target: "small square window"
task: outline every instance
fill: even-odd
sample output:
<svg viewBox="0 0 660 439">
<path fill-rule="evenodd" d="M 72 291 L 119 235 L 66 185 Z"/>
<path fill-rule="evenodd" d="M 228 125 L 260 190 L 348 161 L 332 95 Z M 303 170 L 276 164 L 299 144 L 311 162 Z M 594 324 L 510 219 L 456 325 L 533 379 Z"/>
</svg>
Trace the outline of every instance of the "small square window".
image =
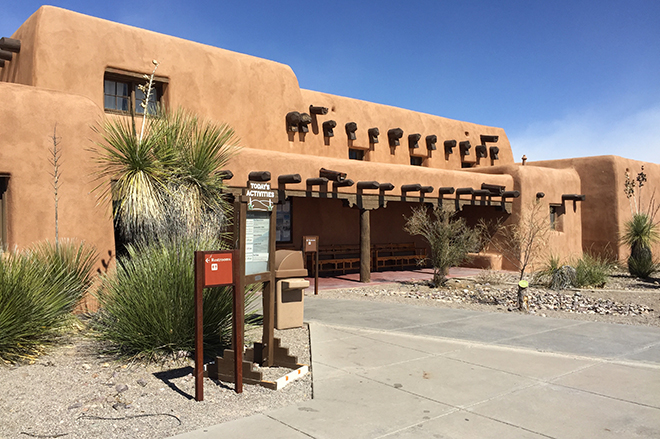
<svg viewBox="0 0 660 439">
<path fill-rule="evenodd" d="M 562 205 L 549 205 L 550 213 L 550 226 L 551 230 L 557 231 L 559 232 L 563 232 L 563 215 L 566 211 Z"/>
<path fill-rule="evenodd" d="M 349 159 L 354 160 L 364 160 L 364 152 L 363 150 L 355 149 L 349 149 Z"/>
<path fill-rule="evenodd" d="M 423 164 L 423 157 L 415 156 L 410 156 L 410 164 L 414 166 L 422 166 Z"/>
<path fill-rule="evenodd" d="M 146 86 L 149 81 L 142 76 L 136 73 L 127 72 L 123 75 L 114 69 L 110 69 L 110 71 L 106 71 L 104 82 L 104 109 L 111 112 L 129 113 L 132 107 L 136 114 L 144 114 L 145 110 L 142 104 L 146 98 L 145 94 L 140 88 L 140 86 Z M 155 114 L 163 95 L 164 86 L 164 82 L 160 80 L 154 80 L 151 93 L 146 107 L 149 114 Z"/>
</svg>

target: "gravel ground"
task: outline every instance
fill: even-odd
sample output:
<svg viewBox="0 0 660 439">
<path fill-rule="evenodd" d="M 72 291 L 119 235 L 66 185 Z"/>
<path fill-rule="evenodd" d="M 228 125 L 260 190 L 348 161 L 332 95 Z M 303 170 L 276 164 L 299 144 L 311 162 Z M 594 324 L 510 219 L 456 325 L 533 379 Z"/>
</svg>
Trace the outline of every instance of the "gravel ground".
<svg viewBox="0 0 660 439">
<path fill-rule="evenodd" d="M 660 280 L 641 281 L 623 273 L 614 273 L 603 288 L 572 289 L 556 291 L 544 287 L 532 285 L 527 290 L 529 298 L 529 313 L 541 317 L 551 317 L 625 324 L 660 326 Z M 417 305 L 467 309 L 495 312 L 516 312 L 517 288 L 517 276 L 509 273 L 485 271 L 479 276 L 449 279 L 444 288 L 435 288 L 427 281 L 413 281 L 394 284 L 372 285 L 348 289 L 327 290 L 319 293 L 319 297 L 342 299 L 376 301 L 384 301 Z"/>
<path fill-rule="evenodd" d="M 190 359 L 156 364 L 127 364 L 99 354 L 99 343 L 95 340 L 78 334 L 71 337 L 32 364 L 0 367 L 0 438 L 56 437 L 75 438 L 141 438 L 166 437 L 310 399 L 312 395 L 312 378 L 310 374 L 278 391 L 245 384 L 243 394 L 235 394 L 232 383 L 205 380 L 203 403 L 194 401 L 193 363 Z M 660 326 L 660 281 L 643 282 L 633 279 L 621 272 L 610 277 L 604 288 L 556 291 L 534 286 L 528 288 L 530 313 L 538 316 L 576 319 L 638 325 Z M 321 291 L 318 297 L 391 302 L 430 306 L 471 309 L 495 312 L 513 312 L 517 288 L 515 275 L 484 271 L 480 276 L 450 279 L 444 288 L 434 288 L 427 282 L 412 281 L 394 284 L 373 285 L 356 288 Z M 275 331 L 301 364 L 310 364 L 309 337 L 308 328 Z M 265 379 L 274 380 L 288 371 L 276 368 L 265 371 Z M 260 335 L 260 327 L 246 332 L 246 340 L 257 340 Z"/>
<path fill-rule="evenodd" d="M 195 402 L 194 394 L 193 362 L 187 359 L 156 364 L 128 364 L 100 355 L 98 341 L 76 334 L 31 365 L 0 367 L 0 438 L 58 437 L 71 438 L 149 438 L 170 436 L 310 399 L 312 382 L 310 374 L 276 391 L 253 385 L 244 385 L 243 394 L 235 394 L 233 383 L 204 380 L 204 402 Z M 275 331 L 301 364 L 310 364 L 308 328 Z M 283 370 L 277 367 L 277 373 L 264 373 L 264 379 L 275 380 Z M 253 332 L 246 332 L 246 338 L 257 338 Z"/>
</svg>

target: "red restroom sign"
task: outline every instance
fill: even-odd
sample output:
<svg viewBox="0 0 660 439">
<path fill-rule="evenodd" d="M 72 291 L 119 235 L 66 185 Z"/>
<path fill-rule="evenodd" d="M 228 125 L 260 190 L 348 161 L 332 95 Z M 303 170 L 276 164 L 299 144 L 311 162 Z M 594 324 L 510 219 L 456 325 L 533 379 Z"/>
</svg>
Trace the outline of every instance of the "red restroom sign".
<svg viewBox="0 0 660 439">
<path fill-rule="evenodd" d="M 208 287 L 226 285 L 233 283 L 232 262 L 232 252 L 216 252 L 218 253 L 205 252 L 204 269 L 204 286 Z"/>
</svg>

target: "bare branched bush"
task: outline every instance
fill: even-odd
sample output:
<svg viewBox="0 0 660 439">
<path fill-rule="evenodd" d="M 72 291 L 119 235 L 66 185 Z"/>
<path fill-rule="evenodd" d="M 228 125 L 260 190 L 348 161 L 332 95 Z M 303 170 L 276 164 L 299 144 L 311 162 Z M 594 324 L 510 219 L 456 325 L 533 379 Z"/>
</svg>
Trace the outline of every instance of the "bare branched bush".
<svg viewBox="0 0 660 439">
<path fill-rule="evenodd" d="M 437 208 L 430 212 L 428 208 L 421 206 L 412 210 L 412 215 L 406 218 L 405 230 L 412 235 L 420 235 L 430 245 L 431 251 L 430 259 L 434 272 L 433 282 L 436 286 L 443 285 L 446 281 L 446 275 L 449 268 L 459 264 L 468 258 L 468 253 L 478 251 L 480 244 L 479 234 L 477 230 L 468 227 L 464 219 L 456 217 L 455 211 L 444 208 Z"/>
</svg>

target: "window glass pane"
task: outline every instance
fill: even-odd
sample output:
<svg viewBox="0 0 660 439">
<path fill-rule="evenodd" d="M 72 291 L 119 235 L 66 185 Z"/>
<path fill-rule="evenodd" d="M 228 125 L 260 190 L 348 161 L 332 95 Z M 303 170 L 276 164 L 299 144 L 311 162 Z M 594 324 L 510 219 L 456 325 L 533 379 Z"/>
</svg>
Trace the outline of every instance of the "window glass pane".
<svg viewBox="0 0 660 439">
<path fill-rule="evenodd" d="M 114 96 L 111 96 L 105 95 L 104 102 L 104 108 L 107 109 L 116 109 L 116 101 Z"/>
<path fill-rule="evenodd" d="M 117 95 L 120 96 L 129 96 L 129 88 L 127 83 L 119 82 L 116 83 L 117 87 Z"/>
<path fill-rule="evenodd" d="M 118 108 L 116 109 L 119 109 L 123 111 L 129 111 L 129 99 L 127 98 L 117 98 L 118 102 Z"/>
<path fill-rule="evenodd" d="M 112 95 L 116 94 L 116 83 L 115 81 L 105 80 L 104 83 L 104 93 L 107 94 L 112 94 Z"/>
</svg>

